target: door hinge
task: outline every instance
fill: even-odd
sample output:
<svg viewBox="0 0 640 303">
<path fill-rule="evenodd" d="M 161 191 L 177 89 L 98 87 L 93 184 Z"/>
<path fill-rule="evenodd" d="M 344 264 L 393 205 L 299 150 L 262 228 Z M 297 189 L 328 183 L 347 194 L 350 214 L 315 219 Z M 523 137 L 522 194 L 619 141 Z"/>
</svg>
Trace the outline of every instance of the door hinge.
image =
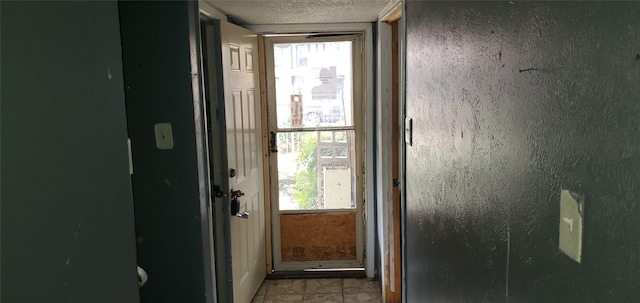
<svg viewBox="0 0 640 303">
<path fill-rule="evenodd" d="M 399 187 L 400 184 L 399 179 L 395 178 L 394 180 L 393 178 L 393 187 Z"/>
</svg>

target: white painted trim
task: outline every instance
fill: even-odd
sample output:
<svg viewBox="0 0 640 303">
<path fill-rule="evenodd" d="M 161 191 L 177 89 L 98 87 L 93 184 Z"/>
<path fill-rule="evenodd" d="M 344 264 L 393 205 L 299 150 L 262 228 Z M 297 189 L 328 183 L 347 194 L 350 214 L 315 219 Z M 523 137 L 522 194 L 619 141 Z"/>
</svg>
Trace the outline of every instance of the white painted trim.
<svg viewBox="0 0 640 303">
<path fill-rule="evenodd" d="M 295 271 L 300 271 L 300 269 L 321 269 L 325 268 L 330 269 L 361 269 L 361 263 L 357 260 L 338 260 L 330 261 L 324 260 L 326 261 L 296 261 L 282 262 L 278 265 L 279 269 L 278 272 Z"/>
<path fill-rule="evenodd" d="M 274 34 L 320 32 L 348 32 L 359 31 L 364 32 L 365 61 L 365 111 L 366 115 L 365 122 L 365 148 L 366 152 L 365 159 L 365 174 L 366 190 L 365 195 L 366 202 L 366 229 L 365 233 L 366 237 L 365 244 L 366 249 L 365 260 L 366 276 L 369 278 L 375 278 L 375 241 L 377 232 L 375 228 L 376 219 L 373 215 L 375 212 L 375 196 L 376 194 L 374 186 L 376 179 L 375 172 L 372 171 L 376 160 L 374 157 L 374 140 L 376 123 L 376 119 L 374 115 L 375 101 L 375 93 L 373 87 L 374 76 L 373 63 L 373 32 L 371 23 L 338 23 L 334 24 L 295 24 L 273 25 L 247 25 L 247 28 L 259 34 Z M 202 0 L 200 0 L 201 8 L 202 13 L 212 18 L 223 18 L 214 16 L 216 12 L 224 17 L 227 17 Z"/>
<path fill-rule="evenodd" d="M 345 23 L 325 24 L 321 23 L 319 24 L 290 24 L 268 25 L 246 25 L 247 28 L 259 34 L 277 34 L 298 33 L 321 32 L 337 32 L 364 31 L 371 30 L 371 23 Z"/>
<path fill-rule="evenodd" d="M 386 266 L 393 258 L 394 251 L 393 247 L 392 210 L 393 206 L 392 171 L 392 149 L 395 145 L 392 141 L 392 118 L 390 114 L 392 110 L 392 27 L 384 22 L 378 22 L 378 31 L 377 48 L 378 52 L 377 65 L 377 96 L 376 100 L 377 112 L 377 150 L 376 159 L 377 167 L 376 176 L 378 231 L 378 238 L 380 258 L 380 267 L 379 272 L 382 288 L 383 302 L 386 302 L 386 285 L 394 285 L 394 277 L 389 273 L 393 271 L 393 265 Z"/>
<path fill-rule="evenodd" d="M 402 7 L 402 0 L 390 0 L 388 4 L 384 7 L 380 13 L 379 12 L 378 19 L 381 21 L 386 21 L 386 19 L 400 7 Z"/>
<path fill-rule="evenodd" d="M 211 19 L 215 19 L 226 20 L 226 15 L 222 12 L 215 8 L 210 4 L 203 0 L 199 0 L 198 2 L 199 12 L 203 15 Z"/>
<path fill-rule="evenodd" d="M 373 168 L 375 164 L 374 151 L 375 151 L 374 140 L 376 125 L 375 113 L 374 109 L 376 105 L 374 87 L 374 75 L 375 71 L 373 67 L 374 58 L 373 53 L 374 44 L 372 26 L 369 22 L 365 30 L 365 40 L 364 38 L 366 66 L 365 72 L 366 76 L 365 83 L 366 88 L 365 97 L 366 111 L 365 128 L 365 139 L 366 153 L 365 157 L 366 177 L 366 234 L 366 264 L 365 266 L 367 278 L 375 278 L 375 257 L 376 219 L 373 214 L 375 213 L 375 184 L 376 177 Z"/>
</svg>

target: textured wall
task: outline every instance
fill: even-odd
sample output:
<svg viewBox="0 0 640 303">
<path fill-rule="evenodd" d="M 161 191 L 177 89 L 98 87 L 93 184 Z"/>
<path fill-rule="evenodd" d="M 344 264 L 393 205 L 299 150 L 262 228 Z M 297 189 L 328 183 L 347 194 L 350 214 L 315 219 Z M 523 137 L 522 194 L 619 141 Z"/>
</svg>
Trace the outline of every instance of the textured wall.
<svg viewBox="0 0 640 303">
<path fill-rule="evenodd" d="M 40 303 L 93 302 L 97 303 L 138 302 L 133 206 L 127 154 L 125 105 L 117 1 L 0 1 L 2 102 L 1 235 L 1 303 Z"/>
<path fill-rule="evenodd" d="M 194 112 L 189 55 L 188 14 L 186 1 L 143 2 L 121 1 L 120 6 L 120 18 L 122 33 L 123 57 L 129 134 L 132 140 L 134 174 L 132 178 L 136 220 L 138 263 L 149 273 L 149 282 L 140 290 L 141 302 L 205 302 L 203 254 L 196 152 Z M 156 149 L 153 124 L 167 122 L 172 124 L 174 148 L 169 150 Z"/>
<path fill-rule="evenodd" d="M 414 145 L 407 148 L 407 302 L 633 302 L 640 297 L 640 20 L 640 3 L 566 2 L 431 2 L 407 1 L 407 115 L 414 119 Z M 561 189 L 568 189 L 584 194 L 586 198 L 582 265 L 576 263 L 558 251 L 559 202 Z"/>
</svg>

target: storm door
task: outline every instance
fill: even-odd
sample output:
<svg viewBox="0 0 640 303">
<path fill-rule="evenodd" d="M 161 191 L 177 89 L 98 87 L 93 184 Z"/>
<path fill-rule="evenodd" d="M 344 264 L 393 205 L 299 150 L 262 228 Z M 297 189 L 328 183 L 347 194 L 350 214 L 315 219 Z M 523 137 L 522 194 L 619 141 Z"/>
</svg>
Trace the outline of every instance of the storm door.
<svg viewBox="0 0 640 303">
<path fill-rule="evenodd" d="M 364 255 L 363 185 L 363 135 L 361 127 L 363 123 L 362 61 L 363 53 L 360 34 L 340 34 L 336 35 L 303 35 L 288 37 L 266 37 L 265 50 L 267 65 L 268 103 L 269 107 L 268 117 L 270 168 L 273 266 L 275 271 L 292 271 L 296 270 L 362 268 Z"/>
</svg>

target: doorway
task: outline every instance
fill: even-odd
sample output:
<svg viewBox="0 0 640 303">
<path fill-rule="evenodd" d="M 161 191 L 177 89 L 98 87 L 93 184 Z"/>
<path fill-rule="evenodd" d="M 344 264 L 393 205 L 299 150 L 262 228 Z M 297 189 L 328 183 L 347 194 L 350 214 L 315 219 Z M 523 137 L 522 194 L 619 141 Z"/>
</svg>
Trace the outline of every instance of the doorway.
<svg viewBox="0 0 640 303">
<path fill-rule="evenodd" d="M 265 40 L 268 116 L 271 217 L 273 268 L 274 272 L 331 269 L 364 268 L 364 240 L 363 199 L 364 179 L 363 159 L 364 155 L 363 134 L 362 36 L 358 33 L 282 36 L 267 36 Z"/>
</svg>

